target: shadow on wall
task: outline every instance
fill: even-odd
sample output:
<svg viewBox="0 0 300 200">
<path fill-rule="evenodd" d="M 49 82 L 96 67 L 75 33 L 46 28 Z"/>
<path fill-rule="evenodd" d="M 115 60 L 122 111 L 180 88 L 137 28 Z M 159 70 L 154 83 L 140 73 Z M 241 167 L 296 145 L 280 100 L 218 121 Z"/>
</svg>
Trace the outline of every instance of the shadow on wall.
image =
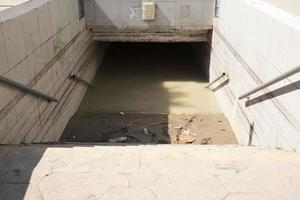
<svg viewBox="0 0 300 200">
<path fill-rule="evenodd" d="M 293 92 L 300 89 L 300 81 L 295 81 L 297 82 L 294 82 L 279 88 L 265 94 L 259 96 L 252 99 L 250 99 L 245 102 L 245 106 L 248 107 L 256 105 L 256 104 L 264 102 L 280 96 L 283 95 Z M 253 135 L 255 131 L 255 124 L 254 122 L 250 124 L 249 133 L 249 140 L 248 145 L 252 145 Z"/>
<path fill-rule="evenodd" d="M 166 14 L 165 16 L 165 14 L 161 8 L 161 7 L 157 5 L 156 8 L 156 15 L 155 20 L 151 21 L 153 20 L 147 21 L 142 21 L 148 25 L 148 26 L 153 27 L 157 26 L 158 28 L 163 27 L 170 27 L 175 25 L 176 24 L 172 24 L 172 22 Z M 139 10 L 140 15 L 142 15 L 142 9 Z"/>
<path fill-rule="evenodd" d="M 210 61 L 211 47 L 209 43 L 202 43 L 200 46 L 199 43 L 191 43 L 192 52 L 197 63 L 201 68 L 202 73 L 207 80 L 209 80 L 210 70 Z M 208 37 L 212 37 L 211 35 Z"/>
<path fill-rule="evenodd" d="M 287 94 L 296 90 L 299 90 L 300 88 L 300 81 L 295 81 L 297 82 L 294 82 L 282 87 L 267 93 L 259 96 L 255 98 L 251 99 L 247 101 L 246 101 L 245 105 L 248 107 L 252 106 L 259 103 L 266 101 L 271 99 L 282 95 Z"/>
<path fill-rule="evenodd" d="M 112 27 L 110 28 L 116 27 L 121 23 L 120 12 L 121 3 L 118 1 L 111 1 L 110 3 L 104 4 L 100 6 L 98 1 L 95 1 L 94 6 L 96 7 L 93 9 L 95 13 L 94 14 L 95 19 L 94 20 L 95 25 L 99 25 L 103 26 Z M 108 9 L 102 8 L 103 7 L 100 7 L 105 5 L 111 5 Z M 87 12 L 89 11 L 84 11 Z"/>
<path fill-rule="evenodd" d="M 255 123 L 254 122 L 250 124 L 249 130 L 249 134 L 248 145 L 251 146 L 253 141 L 253 137 L 255 128 Z"/>
<path fill-rule="evenodd" d="M 214 92 L 215 92 L 221 89 L 227 85 L 229 84 L 230 80 L 228 77 L 226 80 L 222 82 L 211 90 Z"/>
</svg>

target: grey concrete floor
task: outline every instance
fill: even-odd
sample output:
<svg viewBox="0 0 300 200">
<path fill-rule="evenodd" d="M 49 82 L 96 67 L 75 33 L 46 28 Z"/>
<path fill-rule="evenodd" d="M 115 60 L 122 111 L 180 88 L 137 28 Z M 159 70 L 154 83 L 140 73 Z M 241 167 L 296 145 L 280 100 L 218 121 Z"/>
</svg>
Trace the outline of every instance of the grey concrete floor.
<svg viewBox="0 0 300 200">
<path fill-rule="evenodd" d="M 252 147 L 222 146 L 189 146 L 168 145 L 146 146 L 104 146 L 82 145 L 31 145 L 29 146 L 0 146 L 0 199 L 7 200 L 63 200 L 70 199 L 75 200 L 96 199 L 103 200 L 107 199 L 112 200 L 155 200 L 159 199 L 164 200 L 170 199 L 177 200 L 279 200 L 300 200 L 300 154 L 275 150 Z"/>
</svg>

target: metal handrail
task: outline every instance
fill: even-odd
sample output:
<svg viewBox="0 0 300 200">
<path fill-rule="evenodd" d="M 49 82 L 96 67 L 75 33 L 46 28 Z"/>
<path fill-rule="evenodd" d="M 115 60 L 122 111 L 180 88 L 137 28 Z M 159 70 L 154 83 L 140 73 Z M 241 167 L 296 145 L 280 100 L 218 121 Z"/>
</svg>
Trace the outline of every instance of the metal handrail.
<svg viewBox="0 0 300 200">
<path fill-rule="evenodd" d="M 210 84 L 205 87 L 208 88 L 218 81 L 225 76 L 226 76 L 226 74 L 224 71 L 220 76 L 213 80 Z"/>
<path fill-rule="evenodd" d="M 242 95 L 238 98 L 240 100 L 249 96 L 255 93 L 268 87 L 269 86 L 274 84 L 282 80 L 299 72 L 300 72 L 300 66 L 299 66 L 297 67 L 296 67 L 286 72 L 271 80 L 257 87 Z"/>
<path fill-rule="evenodd" d="M 14 87 L 24 91 L 31 94 L 42 98 L 52 102 L 56 102 L 58 101 L 57 99 L 46 94 L 42 93 L 27 86 L 13 80 L 7 78 L 0 75 L 0 82 L 2 82 L 6 84 Z"/>
<path fill-rule="evenodd" d="M 94 84 L 91 83 L 81 78 L 74 74 L 72 75 L 71 73 L 70 78 L 70 79 L 74 79 L 73 80 L 81 82 L 89 86 L 90 87 L 94 87 Z"/>
</svg>

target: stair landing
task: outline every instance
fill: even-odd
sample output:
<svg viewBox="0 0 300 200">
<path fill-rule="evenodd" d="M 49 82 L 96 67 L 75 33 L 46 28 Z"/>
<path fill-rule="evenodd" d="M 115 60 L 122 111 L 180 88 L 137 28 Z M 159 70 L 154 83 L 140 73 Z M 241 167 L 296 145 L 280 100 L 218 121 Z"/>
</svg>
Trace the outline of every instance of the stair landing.
<svg viewBox="0 0 300 200">
<path fill-rule="evenodd" d="M 138 200 L 143 199 L 177 199 L 182 200 L 186 199 L 225 200 L 265 200 L 300 199 L 300 154 L 255 147 L 227 146 L 161 145 L 103 146 L 87 145 L 41 145 L 19 146 L 0 146 L 0 199 L 28 199 L 32 200 L 39 199 L 54 199 L 58 200 L 73 199 L 107 199 L 111 200 L 118 199 Z"/>
</svg>

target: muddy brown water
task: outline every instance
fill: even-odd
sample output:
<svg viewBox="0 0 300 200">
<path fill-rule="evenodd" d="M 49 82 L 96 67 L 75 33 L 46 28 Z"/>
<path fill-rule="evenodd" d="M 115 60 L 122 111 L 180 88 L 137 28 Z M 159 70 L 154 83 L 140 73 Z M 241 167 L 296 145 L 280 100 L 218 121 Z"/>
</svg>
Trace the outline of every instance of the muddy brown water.
<svg viewBox="0 0 300 200">
<path fill-rule="evenodd" d="M 207 76 L 208 68 L 206 55 L 197 55 L 191 45 L 185 44 L 143 44 L 124 43 L 112 45 L 98 70 L 94 80 L 95 87 L 89 89 L 84 98 L 78 110 L 69 123 L 61 139 L 64 142 L 107 142 L 111 139 L 126 137 L 126 143 L 148 143 L 213 144 L 237 144 L 236 140 L 229 124 L 219 107 L 213 92 L 206 88 L 208 81 Z M 199 44 L 198 49 L 206 48 L 205 44 Z M 124 111 L 125 115 L 119 113 Z M 201 53 L 205 54 L 206 50 Z"/>
</svg>

